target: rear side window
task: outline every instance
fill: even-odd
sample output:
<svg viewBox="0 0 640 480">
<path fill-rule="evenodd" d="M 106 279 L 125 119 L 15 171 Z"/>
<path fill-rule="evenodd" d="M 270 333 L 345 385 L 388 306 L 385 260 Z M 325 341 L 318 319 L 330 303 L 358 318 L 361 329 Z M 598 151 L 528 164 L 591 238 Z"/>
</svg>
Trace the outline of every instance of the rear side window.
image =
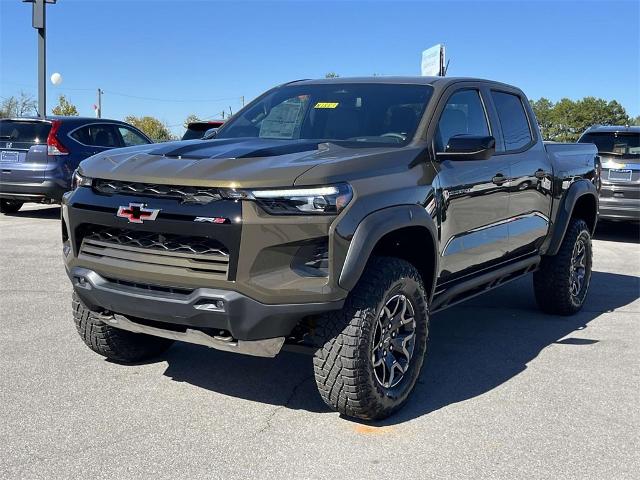
<svg viewBox="0 0 640 480">
<path fill-rule="evenodd" d="M 504 141 L 506 151 L 520 149 L 531 143 L 532 139 L 528 119 L 521 100 L 519 96 L 503 92 L 493 91 L 491 93 L 495 105 L 502 130 Z"/>
<path fill-rule="evenodd" d="M 92 124 L 75 130 L 70 136 L 84 145 L 108 148 L 113 148 L 120 147 L 119 140 L 114 126 L 103 124 Z"/>
<path fill-rule="evenodd" d="M 51 128 L 51 124 L 47 122 L 32 122 L 26 121 L 0 120 L 0 142 L 10 142 L 21 143 L 42 144 L 46 142 L 49 132 Z"/>
<path fill-rule="evenodd" d="M 463 90 L 455 93 L 449 98 L 440 118 L 437 129 L 435 140 L 437 152 L 444 152 L 450 138 L 457 135 L 470 135 L 485 136 L 489 135 L 489 130 L 483 105 L 477 90 Z"/>
</svg>

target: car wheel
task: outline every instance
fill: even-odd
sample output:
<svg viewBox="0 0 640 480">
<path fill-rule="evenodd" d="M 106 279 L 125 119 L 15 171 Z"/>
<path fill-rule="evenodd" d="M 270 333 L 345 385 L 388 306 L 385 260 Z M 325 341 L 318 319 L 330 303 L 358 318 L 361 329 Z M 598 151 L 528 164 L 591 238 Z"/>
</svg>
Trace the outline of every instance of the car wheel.
<svg viewBox="0 0 640 480">
<path fill-rule="evenodd" d="M 72 305 L 74 318 L 77 330 L 84 343 L 93 351 L 112 360 L 125 363 L 131 363 L 146 360 L 158 356 L 172 346 L 173 340 L 122 330 L 109 325 L 101 320 L 101 315 L 88 309 L 81 301 L 77 295 L 73 293 Z"/>
<path fill-rule="evenodd" d="M 23 204 L 22 202 L 11 200 L 2 199 L 0 202 L 0 213 L 15 213 L 19 211 Z"/>
<path fill-rule="evenodd" d="M 428 318 L 427 298 L 420 274 L 413 265 L 401 259 L 386 257 L 374 257 L 370 261 L 359 282 L 346 300 L 344 307 L 341 311 L 327 313 L 317 321 L 315 335 L 321 342 L 314 358 L 314 369 L 317 386 L 325 403 L 344 415 L 368 420 L 385 418 L 395 412 L 406 402 L 416 383 L 424 360 L 428 333 Z"/>
<path fill-rule="evenodd" d="M 586 222 L 580 219 L 572 219 L 568 227 L 563 241 L 557 254 L 549 257 L 544 257 L 538 271 L 534 272 L 534 288 L 536 301 L 541 310 L 547 313 L 565 315 L 570 315 L 579 311 L 583 306 L 589 287 L 592 271 L 592 248 L 591 235 Z"/>
</svg>

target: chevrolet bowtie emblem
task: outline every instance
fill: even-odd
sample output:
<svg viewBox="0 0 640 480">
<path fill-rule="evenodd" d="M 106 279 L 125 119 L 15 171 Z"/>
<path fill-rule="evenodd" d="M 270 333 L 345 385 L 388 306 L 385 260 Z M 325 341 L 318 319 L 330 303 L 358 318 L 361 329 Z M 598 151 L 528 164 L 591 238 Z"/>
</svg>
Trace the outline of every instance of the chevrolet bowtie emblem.
<svg viewBox="0 0 640 480">
<path fill-rule="evenodd" d="M 124 206 L 119 206 L 117 213 L 117 217 L 126 218 L 131 223 L 142 223 L 147 220 L 151 221 L 155 220 L 161 209 L 148 209 L 145 204 L 137 203 L 130 203 L 128 207 Z"/>
</svg>

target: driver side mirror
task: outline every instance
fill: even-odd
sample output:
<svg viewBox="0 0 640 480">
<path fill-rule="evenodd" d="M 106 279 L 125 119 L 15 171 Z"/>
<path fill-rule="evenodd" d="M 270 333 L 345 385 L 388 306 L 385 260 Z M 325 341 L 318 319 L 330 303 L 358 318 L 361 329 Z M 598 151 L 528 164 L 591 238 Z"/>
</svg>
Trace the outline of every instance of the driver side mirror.
<svg viewBox="0 0 640 480">
<path fill-rule="evenodd" d="M 495 152 L 495 138 L 492 136 L 482 136 L 461 134 L 450 137 L 444 151 L 436 154 L 438 160 L 485 160 L 491 157 Z"/>
</svg>

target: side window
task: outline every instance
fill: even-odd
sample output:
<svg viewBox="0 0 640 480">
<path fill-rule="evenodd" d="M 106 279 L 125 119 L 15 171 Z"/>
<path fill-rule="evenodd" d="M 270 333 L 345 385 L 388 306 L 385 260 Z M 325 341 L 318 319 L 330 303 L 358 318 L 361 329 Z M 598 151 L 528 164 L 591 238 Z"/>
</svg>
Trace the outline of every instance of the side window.
<svg viewBox="0 0 640 480">
<path fill-rule="evenodd" d="M 506 151 L 519 149 L 529 144 L 532 140 L 531 132 L 527 116 L 519 96 L 503 92 L 493 91 L 491 93 L 494 104 L 496 108 L 503 134 L 505 147 Z"/>
<path fill-rule="evenodd" d="M 485 136 L 490 134 L 484 107 L 477 90 L 463 90 L 455 93 L 449 98 L 440 118 L 436 132 L 435 140 L 436 146 L 436 152 L 444 152 L 447 144 L 450 138 L 456 135 L 472 135 Z"/>
<path fill-rule="evenodd" d="M 122 138 L 122 142 L 124 146 L 132 146 L 146 144 L 150 143 L 146 139 L 132 129 L 125 127 L 118 127 L 118 130 Z"/>
<path fill-rule="evenodd" d="M 83 144 L 90 146 L 94 146 L 106 148 L 115 148 L 120 146 L 119 140 L 112 125 L 102 124 L 91 124 L 76 130 L 71 135 L 71 137 Z"/>
</svg>

